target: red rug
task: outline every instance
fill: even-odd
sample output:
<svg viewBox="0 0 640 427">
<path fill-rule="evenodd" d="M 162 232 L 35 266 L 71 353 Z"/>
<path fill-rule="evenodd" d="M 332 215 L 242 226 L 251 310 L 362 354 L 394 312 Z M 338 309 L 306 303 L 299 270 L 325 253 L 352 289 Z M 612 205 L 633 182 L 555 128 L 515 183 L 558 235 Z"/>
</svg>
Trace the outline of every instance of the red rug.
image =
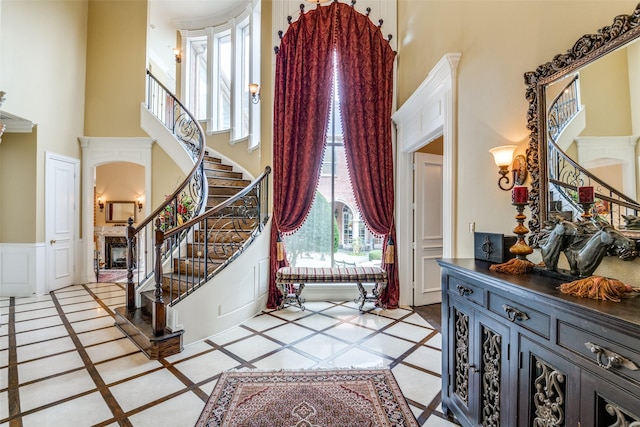
<svg viewBox="0 0 640 427">
<path fill-rule="evenodd" d="M 280 426 L 331 427 L 418 426 L 390 369 L 338 369 L 332 370 L 268 371 L 235 371 L 222 373 L 197 422 L 195 427 L 229 427 L 233 426 L 270 427 Z"/>
</svg>

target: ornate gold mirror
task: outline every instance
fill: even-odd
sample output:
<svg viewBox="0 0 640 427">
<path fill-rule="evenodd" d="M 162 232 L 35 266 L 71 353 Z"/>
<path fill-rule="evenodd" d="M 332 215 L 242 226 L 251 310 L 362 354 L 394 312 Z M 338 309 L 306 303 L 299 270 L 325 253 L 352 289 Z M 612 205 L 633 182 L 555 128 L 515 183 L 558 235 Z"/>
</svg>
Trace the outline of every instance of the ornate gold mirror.
<svg viewBox="0 0 640 427">
<path fill-rule="evenodd" d="M 640 134 L 640 39 L 640 4 L 632 14 L 615 16 L 613 23 L 581 38 L 565 53 L 556 55 L 551 61 L 541 65 L 534 71 L 525 73 L 526 95 L 529 105 L 526 121 L 531 132 L 527 155 L 527 166 L 531 175 L 531 218 L 528 224 L 531 232 L 530 244 L 537 247 L 545 221 L 558 211 L 559 201 L 554 199 L 559 194 L 568 200 L 572 197 L 576 202 L 579 186 L 591 186 L 595 191 L 596 202 L 592 212 L 616 227 L 625 231 L 637 241 L 640 236 L 640 230 L 633 230 L 629 221 L 639 216 L 640 173 L 640 150 L 638 141 Z"/>
<path fill-rule="evenodd" d="M 107 201 L 105 207 L 105 223 L 126 223 L 130 217 L 133 218 L 134 222 L 136 221 L 136 202 L 132 201 Z"/>
</svg>

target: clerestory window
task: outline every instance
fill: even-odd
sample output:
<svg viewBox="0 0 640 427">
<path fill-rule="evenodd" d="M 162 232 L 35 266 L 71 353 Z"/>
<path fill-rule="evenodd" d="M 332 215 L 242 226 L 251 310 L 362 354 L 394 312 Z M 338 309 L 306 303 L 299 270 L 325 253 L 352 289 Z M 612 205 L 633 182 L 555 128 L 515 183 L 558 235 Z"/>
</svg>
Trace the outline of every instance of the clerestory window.
<svg viewBox="0 0 640 427">
<path fill-rule="evenodd" d="M 259 4 L 247 6 L 243 13 L 223 25 L 196 30 L 181 30 L 183 49 L 186 57 L 182 63 L 182 91 L 186 105 L 198 120 L 205 122 L 207 133 L 222 132 L 230 132 L 231 143 L 248 140 L 250 149 L 259 146 L 259 103 L 251 103 L 249 91 L 249 83 L 260 83 L 259 60 L 259 33 L 260 13 Z"/>
</svg>

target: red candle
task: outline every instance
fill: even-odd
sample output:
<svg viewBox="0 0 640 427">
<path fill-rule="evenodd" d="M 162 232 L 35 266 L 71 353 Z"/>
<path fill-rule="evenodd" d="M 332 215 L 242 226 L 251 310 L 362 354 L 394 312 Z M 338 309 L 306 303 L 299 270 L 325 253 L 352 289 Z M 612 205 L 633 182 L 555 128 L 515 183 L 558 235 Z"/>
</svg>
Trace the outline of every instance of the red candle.
<svg viewBox="0 0 640 427">
<path fill-rule="evenodd" d="M 581 203 L 593 203 L 594 201 L 594 190 L 593 186 L 580 186 L 582 187 L 578 187 L 578 202 Z"/>
<path fill-rule="evenodd" d="M 528 188 L 525 186 L 514 186 L 512 192 L 512 204 L 516 205 L 517 204 L 527 204 L 528 202 Z"/>
</svg>

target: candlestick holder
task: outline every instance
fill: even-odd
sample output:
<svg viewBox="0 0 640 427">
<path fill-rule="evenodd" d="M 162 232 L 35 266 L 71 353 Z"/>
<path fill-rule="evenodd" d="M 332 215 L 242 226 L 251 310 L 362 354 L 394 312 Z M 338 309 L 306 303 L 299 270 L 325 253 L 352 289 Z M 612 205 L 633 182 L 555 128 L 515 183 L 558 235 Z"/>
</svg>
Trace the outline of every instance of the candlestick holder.
<svg viewBox="0 0 640 427">
<path fill-rule="evenodd" d="M 591 220 L 593 216 L 592 211 L 592 209 L 593 203 L 589 202 L 579 202 L 580 206 L 581 206 L 583 211 L 581 215 L 581 217 L 585 220 Z"/>
<path fill-rule="evenodd" d="M 526 217 L 523 213 L 526 203 L 514 203 L 517 213 L 515 217 L 517 224 L 513 231 L 517 236 L 517 242 L 508 250 L 515 255 L 517 259 L 526 260 L 526 256 L 532 253 L 533 249 L 529 246 L 527 244 L 524 237 L 529 231 L 524 224 Z"/>
</svg>

